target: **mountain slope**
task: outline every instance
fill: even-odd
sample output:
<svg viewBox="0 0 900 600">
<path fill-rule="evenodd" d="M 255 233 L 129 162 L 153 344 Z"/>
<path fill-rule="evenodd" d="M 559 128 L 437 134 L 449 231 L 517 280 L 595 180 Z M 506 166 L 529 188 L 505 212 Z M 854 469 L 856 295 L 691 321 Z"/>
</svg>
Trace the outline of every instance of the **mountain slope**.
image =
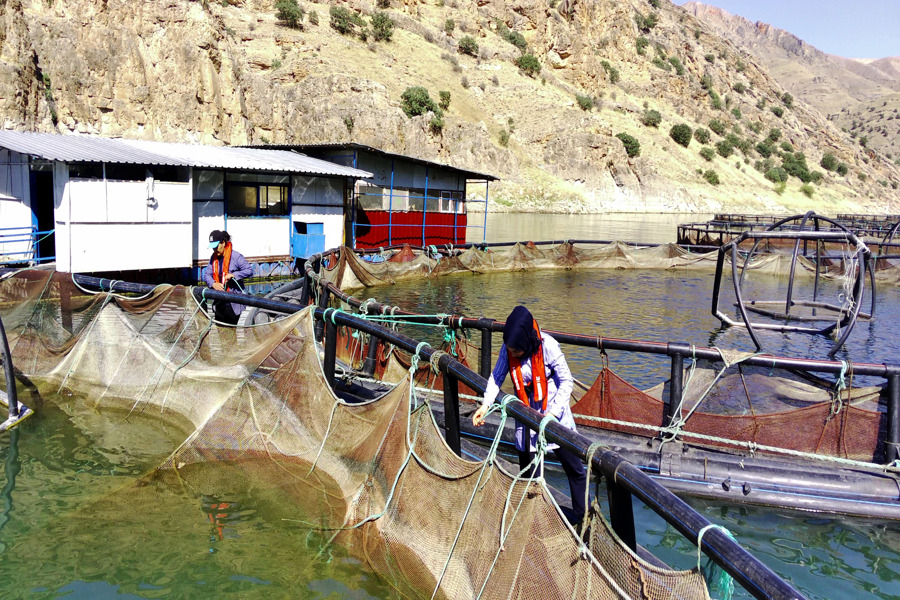
<svg viewBox="0 0 900 600">
<path fill-rule="evenodd" d="M 8 0 L 0 6 L 0 117 L 7 128 L 233 144 L 280 142 L 314 143 L 350 140 L 501 176 L 505 181 L 491 188 L 492 208 L 555 211 L 649 210 L 754 211 L 890 212 L 897 199 L 900 171 L 884 157 L 872 154 L 802 101 L 785 102 L 784 91 L 759 59 L 739 49 L 692 15 L 664 0 L 566 0 L 553 7 L 531 0 L 506 3 L 499 0 L 391 1 L 385 12 L 397 25 L 390 41 L 373 41 L 371 17 L 376 8 L 365 2 L 330 4 L 299 3 L 306 13 L 302 29 L 287 28 L 276 16 L 273 0 L 130 2 L 108 0 Z M 433 127 L 431 114 L 408 118 L 399 105 L 404 89 L 423 85 L 436 100 L 439 91 L 450 91 L 451 101 L 440 128 Z M 810 170 L 821 171 L 821 181 L 805 188 L 795 176 L 779 187 L 763 176 L 800 151 Z M 329 25 L 331 6 L 346 8 L 366 18 L 366 41 L 358 33 L 344 36 Z M 694 138 L 685 148 L 668 135 L 674 124 L 709 130 L 711 121 L 717 130 L 706 144 L 711 160 L 700 157 L 701 143 Z M 533 77 L 516 66 L 522 40 L 542 67 Z M 826 152 L 848 167 L 845 176 L 816 167 Z M 618 135 L 625 133 L 640 141 L 640 156 L 629 157 Z M 460 41 L 468 35 L 479 45 L 474 57 L 458 52 Z M 650 110 L 659 112 L 658 127 L 643 125 Z"/>
</svg>

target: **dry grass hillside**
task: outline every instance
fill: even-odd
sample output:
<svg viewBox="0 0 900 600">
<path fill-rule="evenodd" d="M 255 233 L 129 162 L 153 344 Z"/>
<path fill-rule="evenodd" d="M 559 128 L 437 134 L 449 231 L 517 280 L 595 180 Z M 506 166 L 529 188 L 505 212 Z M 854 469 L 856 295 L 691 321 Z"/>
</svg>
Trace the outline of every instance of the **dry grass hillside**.
<svg viewBox="0 0 900 600">
<path fill-rule="evenodd" d="M 864 147 L 800 98 L 792 99 L 759 58 L 737 47 L 695 16 L 665 0 L 514 0 L 378 0 L 380 6 L 357 0 L 330 4 L 299 1 L 304 16 L 296 29 L 276 16 L 275 0 L 129 2 L 113 0 L 8 0 L 0 5 L 0 117 L 5 128 L 231 144 L 353 141 L 499 175 L 504 181 L 490 188 L 493 209 L 565 212 L 602 211 L 857 212 L 895 212 L 900 198 L 900 170 L 880 153 Z M 436 102 L 441 91 L 450 92 L 450 105 L 437 120 L 433 113 L 407 117 L 400 98 L 410 86 L 423 86 Z M 362 17 L 365 24 L 343 34 L 330 25 L 334 6 Z M 390 40 L 376 40 L 372 17 L 378 12 L 395 23 Z M 641 144 L 638 155 L 627 155 L 628 135 Z M 465 37 L 477 44 L 467 54 L 459 49 Z M 527 74 L 517 63 L 541 69 Z"/>
<path fill-rule="evenodd" d="M 900 165 L 900 114 L 896 113 L 900 105 L 900 56 L 877 59 L 849 59 L 824 53 L 788 32 L 761 22 L 753 22 L 718 8 L 697 2 L 688 2 L 683 7 L 722 35 L 731 39 L 764 62 L 772 76 L 796 97 L 805 101 L 817 109 L 863 147 L 881 154 L 890 161 Z"/>
</svg>

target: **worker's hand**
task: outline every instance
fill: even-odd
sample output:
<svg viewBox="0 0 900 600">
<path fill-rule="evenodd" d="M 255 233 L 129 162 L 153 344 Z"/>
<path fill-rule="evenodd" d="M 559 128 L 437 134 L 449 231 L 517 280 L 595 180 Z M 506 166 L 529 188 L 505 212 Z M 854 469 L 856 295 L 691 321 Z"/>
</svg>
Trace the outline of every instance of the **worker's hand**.
<svg viewBox="0 0 900 600">
<path fill-rule="evenodd" d="M 485 417 L 489 409 L 489 405 L 483 403 L 473 415 L 472 420 L 474 426 L 478 427 L 482 425 L 485 421 Z"/>
<path fill-rule="evenodd" d="M 213 289 L 219 291 L 224 291 L 225 289 L 224 285 L 223 284 L 218 282 L 214 282 L 213 285 Z"/>
<path fill-rule="evenodd" d="M 223 278 L 224 282 L 226 282 L 231 279 L 234 279 L 234 275 L 231 273 L 226 273 Z"/>
</svg>

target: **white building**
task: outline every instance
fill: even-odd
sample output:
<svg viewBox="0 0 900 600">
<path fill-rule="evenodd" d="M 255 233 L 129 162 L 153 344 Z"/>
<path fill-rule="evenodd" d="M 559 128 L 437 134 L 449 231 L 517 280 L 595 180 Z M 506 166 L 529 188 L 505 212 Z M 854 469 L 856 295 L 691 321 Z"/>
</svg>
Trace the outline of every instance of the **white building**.
<svg viewBox="0 0 900 600">
<path fill-rule="evenodd" d="M 212 229 L 225 229 L 231 234 L 235 248 L 256 265 L 299 258 L 344 243 L 344 209 L 358 180 L 372 177 L 371 173 L 284 150 L 219 147 L 91 137 L 0 131 L 0 263 L 55 261 L 57 271 L 77 273 L 191 268 L 205 264 L 209 257 L 207 238 Z"/>
</svg>

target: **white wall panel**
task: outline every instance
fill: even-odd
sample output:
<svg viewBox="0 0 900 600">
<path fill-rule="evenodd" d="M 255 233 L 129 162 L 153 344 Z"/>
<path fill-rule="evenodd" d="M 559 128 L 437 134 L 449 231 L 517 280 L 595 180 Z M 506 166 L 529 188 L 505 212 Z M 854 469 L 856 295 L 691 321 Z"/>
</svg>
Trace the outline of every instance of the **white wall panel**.
<svg viewBox="0 0 900 600">
<path fill-rule="evenodd" d="M 289 237 L 290 233 L 288 217 L 280 218 L 246 218 L 230 217 L 227 221 L 226 228 L 231 237 L 235 249 L 249 259 L 253 257 L 286 256 L 290 254 Z"/>
<path fill-rule="evenodd" d="M 291 218 L 292 222 L 315 223 L 321 223 L 324 225 L 325 243 L 325 248 L 328 249 L 342 245 L 344 242 L 344 218 L 342 209 L 339 207 L 322 207 L 316 212 L 309 212 L 303 207 L 294 206 Z"/>
<path fill-rule="evenodd" d="M 107 216 L 106 221 L 113 223 L 146 223 L 148 210 L 147 202 L 148 194 L 147 183 L 143 181 L 108 181 L 106 187 L 107 199 L 106 203 L 107 209 Z M 78 198 L 73 205 L 73 209 L 77 208 L 84 200 L 80 193 Z M 73 218 L 75 223 L 82 221 L 96 221 L 101 219 L 89 219 Z"/>
<path fill-rule="evenodd" d="M 91 225 L 72 224 L 72 272 L 108 271 L 184 267 L 189 266 L 191 250 L 190 225 L 156 225 L 150 224 L 122 225 L 97 224 Z"/>
<path fill-rule="evenodd" d="M 190 222 L 193 216 L 191 190 L 191 183 L 163 182 L 155 181 L 153 192 L 156 202 L 155 207 L 151 207 L 148 211 L 148 222 Z"/>
<path fill-rule="evenodd" d="M 74 222 L 106 222 L 108 218 L 106 202 L 106 185 L 103 180 L 87 179 L 69 179 L 67 187 L 67 199 L 71 204 L 71 213 L 66 215 Z"/>
</svg>

